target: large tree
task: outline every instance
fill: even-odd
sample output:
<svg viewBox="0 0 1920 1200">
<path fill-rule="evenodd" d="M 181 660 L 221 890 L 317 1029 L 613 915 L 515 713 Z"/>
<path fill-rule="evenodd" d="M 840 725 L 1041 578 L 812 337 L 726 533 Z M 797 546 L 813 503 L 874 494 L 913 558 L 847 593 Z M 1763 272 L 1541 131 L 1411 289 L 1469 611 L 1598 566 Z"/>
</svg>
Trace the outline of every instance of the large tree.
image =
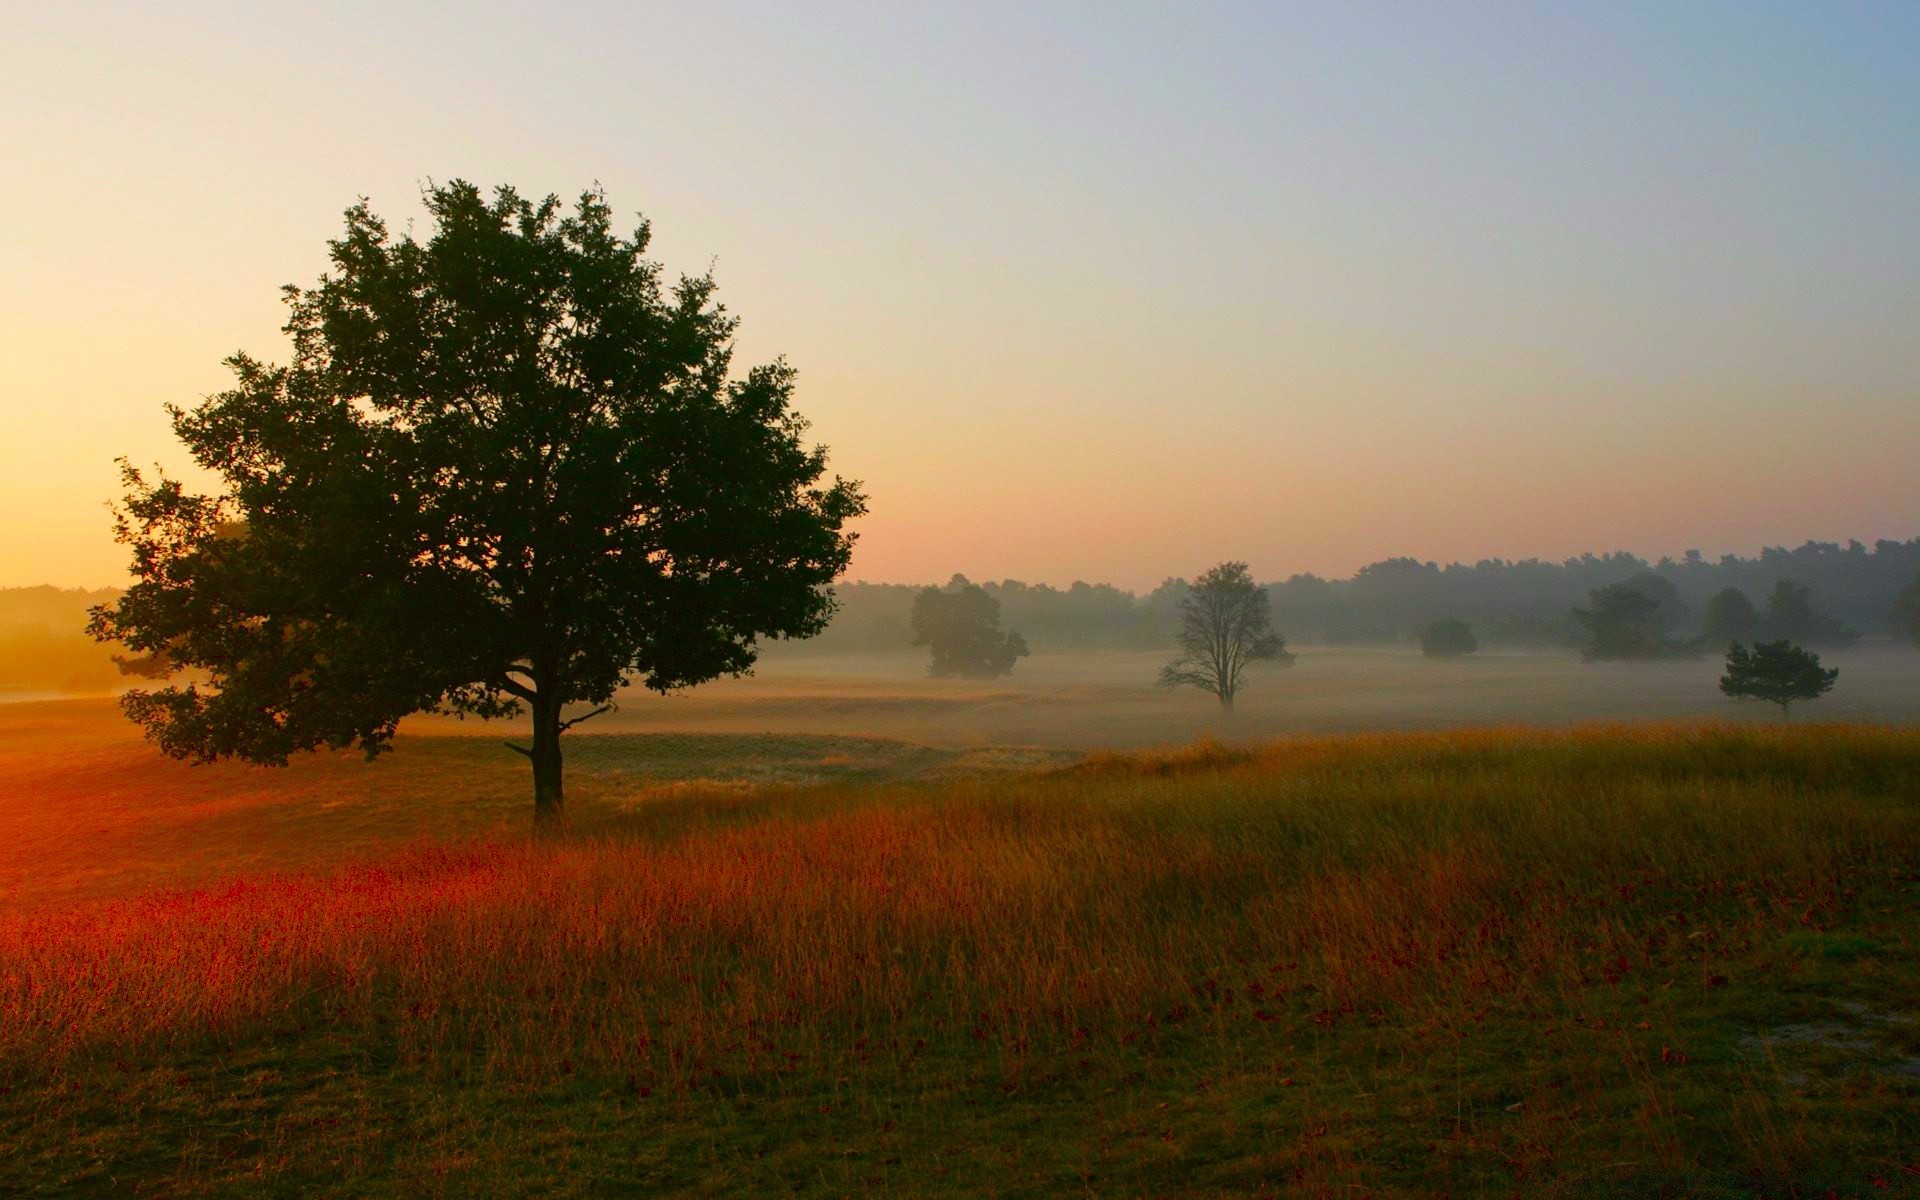
<svg viewBox="0 0 1920 1200">
<path fill-rule="evenodd" d="M 1215 694 L 1223 708 L 1231 712 L 1249 666 L 1258 660 L 1290 664 L 1295 657 L 1285 649 L 1285 639 L 1272 629 L 1270 598 L 1252 579 L 1244 562 L 1222 563 L 1195 579 L 1180 604 L 1179 656 L 1161 671 L 1160 684 L 1166 687 L 1192 687 Z"/>
<path fill-rule="evenodd" d="M 123 707 L 165 751 L 180 758 L 284 763 L 291 753 L 323 746 L 381 752 L 406 714 L 433 710 L 489 718 L 527 714 L 536 818 L 547 825 L 563 816 L 561 735 L 635 681 L 662 692 L 751 668 L 759 637 L 807 637 L 824 627 L 864 501 L 858 484 L 825 475 L 825 450 L 805 444 L 805 422 L 790 408 L 795 373 L 783 362 L 732 372 L 733 319 L 716 303 L 710 275 L 667 283 L 646 252 L 648 224 L 622 236 L 600 191 L 586 192 L 573 208 L 456 182 L 427 190 L 428 237 L 394 236 L 364 201 L 347 211 L 345 234 L 329 244 L 332 269 L 311 288 L 286 287 L 291 365 L 230 358 L 236 385 L 189 410 L 170 408 L 175 433 L 223 486 L 210 496 L 127 467 L 117 536 L 132 548 L 136 584 L 93 616 L 91 632 L 195 674 L 189 683 L 127 693 Z"/>
<path fill-rule="evenodd" d="M 945 589 L 928 586 L 916 596 L 909 617 L 914 636 L 913 646 L 930 646 L 931 660 L 928 673 L 934 677 L 989 678 L 1010 675 L 1018 659 L 1029 655 L 1028 645 L 1020 633 L 1000 630 L 1000 602 L 979 586 L 956 574 Z"/>
</svg>

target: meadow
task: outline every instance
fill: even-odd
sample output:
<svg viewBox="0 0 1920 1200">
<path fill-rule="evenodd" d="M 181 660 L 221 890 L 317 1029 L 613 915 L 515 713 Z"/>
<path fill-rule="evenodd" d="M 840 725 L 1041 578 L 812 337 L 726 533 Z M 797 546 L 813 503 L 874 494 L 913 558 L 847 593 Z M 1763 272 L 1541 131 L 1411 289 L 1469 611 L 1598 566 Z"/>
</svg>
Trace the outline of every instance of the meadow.
<svg viewBox="0 0 1920 1200">
<path fill-rule="evenodd" d="M 674 697 L 637 696 L 587 729 L 859 734 L 950 746 L 1026 745 L 1083 750 L 1163 746 L 1205 736 L 1240 741 L 1308 733 L 1435 729 L 1508 723 L 1559 725 L 1597 721 L 1704 718 L 1765 724 L 1780 720 L 1777 708 L 1732 704 L 1716 688 L 1723 665 L 1719 656 L 1656 662 L 1582 662 L 1573 652 L 1484 652 L 1457 659 L 1429 659 L 1410 646 L 1300 646 L 1292 667 L 1258 665 L 1230 717 L 1208 695 L 1153 686 L 1166 651 L 1035 653 L 1006 678 L 974 682 L 927 679 L 925 651 L 871 655 L 818 653 L 777 644 L 753 676 L 717 681 Z M 1920 656 L 1911 645 L 1881 639 L 1822 656 L 1842 673 L 1834 691 L 1795 716 L 1847 722 L 1920 722 Z"/>
<path fill-rule="evenodd" d="M 1224 726 L 1179 749 L 1082 750 L 1185 737 L 1158 693 L 1136 694 L 1111 661 L 1054 664 L 1026 679 L 968 686 L 917 680 L 886 664 L 834 674 L 800 657 L 682 700 L 636 700 L 592 734 L 570 734 L 570 836 L 532 840 L 524 772 L 488 732 L 417 721 L 383 761 L 316 755 L 282 771 L 160 762 L 99 699 L 0 707 L 0 1195 L 542 1195 L 1883 1196 L 1920 1191 L 1920 731 L 1886 724 L 1703 719 L 1596 724 L 1613 695 L 1603 671 L 1557 710 L 1535 690 L 1535 726 L 1274 734 L 1314 666 L 1305 656 Z M 1490 667 L 1498 689 L 1428 692 L 1428 725 L 1467 725 L 1532 662 Z M 1354 685 L 1352 701 L 1325 698 L 1326 722 L 1420 723 L 1414 703 Z M 1694 703 L 1677 678 L 1650 705 Z M 1430 664 L 1385 660 L 1376 683 Z"/>
</svg>

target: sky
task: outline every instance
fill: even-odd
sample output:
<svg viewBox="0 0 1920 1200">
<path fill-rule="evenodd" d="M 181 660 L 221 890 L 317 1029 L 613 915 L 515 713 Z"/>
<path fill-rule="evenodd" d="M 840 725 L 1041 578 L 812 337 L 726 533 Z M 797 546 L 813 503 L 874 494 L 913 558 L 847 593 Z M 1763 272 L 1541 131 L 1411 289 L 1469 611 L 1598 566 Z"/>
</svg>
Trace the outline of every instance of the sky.
<svg viewBox="0 0 1920 1200">
<path fill-rule="evenodd" d="M 1584 551 L 1751 553 L 1763 545 L 1920 534 L 1920 4 L 1321 5 L 289 4 L 19 5 L 0 44 L 0 508 L 0 585 L 123 583 L 127 556 L 109 537 L 118 456 L 183 469 L 162 408 L 222 389 L 234 350 L 285 360 L 279 285 L 314 282 L 345 208 L 362 195 L 396 227 L 419 215 L 422 184 L 456 178 L 570 197 L 597 181 L 618 211 L 652 219 L 655 256 L 676 272 L 715 271 L 746 364 L 784 355 L 800 372 L 798 403 L 841 474 L 866 481 L 871 499 L 850 575 L 870 580 L 1089 579 L 1142 587 L 1231 557 L 1268 579 L 1303 571 L 1339 576 L 1377 558 L 1562 557 Z"/>
</svg>

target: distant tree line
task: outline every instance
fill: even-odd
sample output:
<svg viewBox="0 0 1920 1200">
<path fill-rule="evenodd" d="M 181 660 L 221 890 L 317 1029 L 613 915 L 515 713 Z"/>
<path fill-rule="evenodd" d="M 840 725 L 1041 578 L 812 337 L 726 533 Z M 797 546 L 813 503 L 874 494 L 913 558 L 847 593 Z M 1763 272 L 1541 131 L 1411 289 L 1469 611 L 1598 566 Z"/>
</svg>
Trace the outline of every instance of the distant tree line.
<svg viewBox="0 0 1920 1200">
<path fill-rule="evenodd" d="M 1385 559 L 1338 581 L 1302 574 L 1265 584 L 1274 628 L 1298 644 L 1420 644 L 1436 657 L 1471 652 L 1473 648 L 1590 648 L 1593 635 L 1576 613 L 1594 610 L 1597 591 L 1623 586 L 1657 602 L 1626 634 L 1630 645 L 1674 645 L 1684 652 L 1718 656 L 1732 642 L 1786 641 L 1823 648 L 1844 645 L 1855 635 L 1889 635 L 1920 646 L 1920 538 L 1909 541 L 1818 543 L 1708 561 L 1695 553 L 1651 562 L 1630 554 L 1586 555 L 1561 562 L 1492 560 L 1442 566 L 1406 558 Z M 1064 588 L 1013 581 L 973 583 L 957 575 L 947 589 L 975 587 L 997 605 L 998 624 L 1036 650 L 1114 649 L 1159 650 L 1176 645 L 1190 583 L 1177 577 L 1142 595 L 1104 584 L 1077 583 Z M 111 601 L 119 592 L 33 587 L 0 590 L 0 688 L 87 690 L 126 684 L 107 652 L 82 633 L 90 606 Z M 924 586 L 854 582 L 834 585 L 841 607 L 824 633 L 809 642 L 776 643 L 774 653 L 901 651 L 914 644 L 913 607 Z"/>
<path fill-rule="evenodd" d="M 1695 552 L 1652 561 L 1625 552 L 1555 561 L 1490 559 L 1467 565 L 1394 558 L 1367 565 L 1345 580 L 1303 574 L 1264 584 L 1275 626 L 1293 643 L 1403 645 L 1419 641 L 1435 622 L 1459 621 L 1479 648 L 1584 648 L 1592 642 L 1592 629 L 1576 614 L 1626 601 L 1618 591 L 1603 599 L 1594 594 L 1622 586 L 1655 603 L 1626 620 L 1628 641 L 1717 655 L 1733 640 L 1784 639 L 1807 645 L 1838 646 L 1863 633 L 1920 639 L 1920 540 L 1807 544 L 1795 549 L 1769 548 L 1752 558 L 1728 555 L 1712 561 Z M 998 604 L 999 620 L 1036 650 L 1159 649 L 1175 644 L 1190 583 L 1173 577 L 1145 594 L 1080 581 L 1064 588 L 1014 581 L 971 581 L 957 575 L 949 587 L 976 586 Z M 836 585 L 840 611 L 823 635 L 782 652 L 900 651 L 914 640 L 910 615 L 921 585 L 845 583 Z M 1446 628 L 1442 653 L 1459 653 L 1459 631 Z"/>
<path fill-rule="evenodd" d="M 88 607 L 113 600 L 119 593 L 112 589 L 85 590 L 37 586 L 0 589 L 0 691 L 94 692 L 111 690 L 126 683 L 112 653 L 84 634 Z"/>
</svg>

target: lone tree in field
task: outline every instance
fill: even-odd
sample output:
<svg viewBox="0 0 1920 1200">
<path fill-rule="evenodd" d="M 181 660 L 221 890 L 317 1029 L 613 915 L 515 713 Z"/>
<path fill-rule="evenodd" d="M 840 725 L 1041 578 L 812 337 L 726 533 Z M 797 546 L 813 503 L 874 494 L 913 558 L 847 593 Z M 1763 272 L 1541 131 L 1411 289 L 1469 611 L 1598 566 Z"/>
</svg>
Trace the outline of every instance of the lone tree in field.
<svg viewBox="0 0 1920 1200">
<path fill-rule="evenodd" d="M 1455 618 L 1444 618 L 1427 623 L 1420 630 L 1420 641 L 1423 654 L 1429 657 L 1456 657 L 1472 654 L 1478 650 L 1477 640 L 1470 627 L 1465 621 Z"/>
<path fill-rule="evenodd" d="M 1720 690 L 1732 699 L 1755 699 L 1779 705 L 1784 719 L 1790 719 L 1791 703 L 1817 699 L 1833 687 L 1839 673 L 1838 669 L 1822 669 L 1818 655 L 1782 640 L 1755 644 L 1750 652 L 1739 643 L 1732 644 L 1727 652 L 1726 673 L 1719 681 Z"/>
<path fill-rule="evenodd" d="M 1246 668 L 1255 661 L 1273 661 L 1289 665 L 1295 657 L 1285 649 L 1285 639 L 1272 629 L 1270 600 L 1266 591 L 1253 582 L 1245 563 L 1228 561 L 1197 577 L 1180 603 L 1179 657 L 1163 668 L 1158 682 L 1165 687 L 1193 687 L 1216 695 L 1223 709 L 1231 711 L 1244 679 Z"/>
<path fill-rule="evenodd" d="M 934 677 L 991 678 L 1009 675 L 1018 659 L 1029 655 L 1028 645 L 1019 633 L 1000 630 L 1000 603 L 982 588 L 956 575 L 945 590 L 929 586 L 916 596 L 910 616 L 915 646 L 931 647 L 929 674 Z"/>
<path fill-rule="evenodd" d="M 663 692 L 750 669 L 759 637 L 806 637 L 822 629 L 834 606 L 828 584 L 845 568 L 864 499 L 856 482 L 822 483 L 826 452 L 803 441 L 805 423 L 790 407 L 795 375 L 782 361 L 732 374 L 733 319 L 716 302 L 710 276 L 663 283 L 660 267 L 644 258 L 649 226 L 621 236 L 602 193 L 590 191 L 573 208 L 456 182 L 425 193 L 433 227 L 426 241 L 394 236 L 363 202 L 348 210 L 344 235 L 330 244 L 332 268 L 312 289 L 284 288 L 294 357 L 287 367 L 234 356 L 235 386 L 188 411 L 170 407 L 174 431 L 223 486 L 210 496 L 122 465 L 127 497 L 116 513 L 118 538 L 132 548 L 136 582 L 117 603 L 94 609 L 91 633 L 200 675 L 202 681 L 127 694 L 123 707 L 169 755 L 203 762 L 228 757 L 275 765 L 314 747 L 386 749 L 401 718 L 425 710 L 493 718 L 526 714 L 537 823 L 552 824 L 564 815 L 560 737 L 636 680 Z"/>
</svg>

